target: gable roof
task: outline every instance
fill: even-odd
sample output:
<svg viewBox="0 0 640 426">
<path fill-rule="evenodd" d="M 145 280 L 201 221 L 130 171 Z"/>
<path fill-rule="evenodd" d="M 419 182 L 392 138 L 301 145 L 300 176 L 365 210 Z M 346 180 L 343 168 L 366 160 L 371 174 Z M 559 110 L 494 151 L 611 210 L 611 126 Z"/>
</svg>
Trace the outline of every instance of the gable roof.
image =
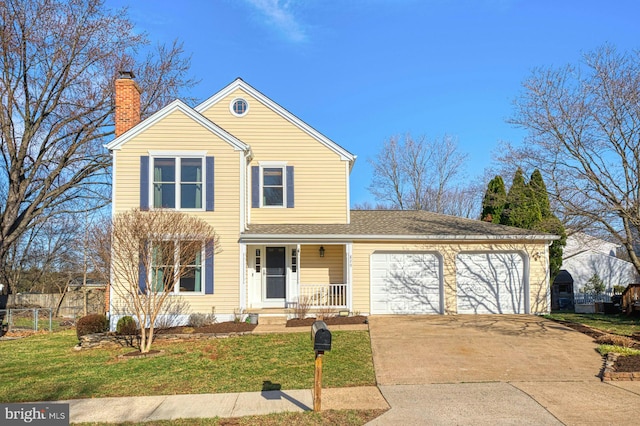
<svg viewBox="0 0 640 426">
<path fill-rule="evenodd" d="M 552 241 L 559 238 L 558 236 L 470 219 L 423 211 L 371 210 L 351 210 L 351 224 L 252 224 L 242 235 L 242 240 L 277 239 L 286 240 L 300 238 L 312 240 L 346 239 L 411 240 L 532 240 Z"/>
<path fill-rule="evenodd" d="M 310 126 L 278 104 L 240 78 L 237 79 L 203 102 L 194 108 L 201 113 L 220 101 L 239 88 L 244 91 L 297 127 L 314 138 L 341 157 L 341 159 L 351 162 L 351 168 L 357 157 Z"/>
<path fill-rule="evenodd" d="M 104 146 L 110 150 L 119 150 L 127 142 L 162 119 L 176 111 L 182 112 L 194 121 L 222 139 L 230 145 L 236 150 L 249 151 L 249 146 L 202 115 L 190 107 L 180 100 L 175 100 L 166 106 L 110 142 Z"/>
</svg>

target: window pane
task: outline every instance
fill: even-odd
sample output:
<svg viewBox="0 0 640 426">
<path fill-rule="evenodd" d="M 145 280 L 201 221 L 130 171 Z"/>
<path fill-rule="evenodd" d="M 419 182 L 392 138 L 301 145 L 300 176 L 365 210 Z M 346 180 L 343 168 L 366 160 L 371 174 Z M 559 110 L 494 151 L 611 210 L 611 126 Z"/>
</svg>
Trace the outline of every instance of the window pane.
<svg viewBox="0 0 640 426">
<path fill-rule="evenodd" d="M 170 288 L 173 283 L 173 266 L 166 266 L 164 267 L 154 267 L 152 271 L 152 286 L 155 292 L 163 292 L 165 288 Z"/>
<path fill-rule="evenodd" d="M 198 183 L 202 183 L 202 158 L 182 158 L 181 161 L 181 182 Z"/>
<path fill-rule="evenodd" d="M 264 196 L 263 204 L 266 206 L 283 206 L 283 192 L 282 188 L 272 187 L 263 187 L 263 198 Z"/>
<path fill-rule="evenodd" d="M 175 184 L 163 183 L 165 184 L 154 184 L 154 208 L 175 208 Z"/>
<path fill-rule="evenodd" d="M 202 184 L 181 184 L 181 208 L 202 208 Z"/>
<path fill-rule="evenodd" d="M 185 241 L 181 243 L 181 247 L 180 260 L 184 265 L 193 266 L 201 266 L 202 244 L 198 241 Z M 195 255 L 191 254 L 194 250 L 194 244 L 196 244 L 195 248 L 197 251 Z"/>
<path fill-rule="evenodd" d="M 155 158 L 154 161 L 154 182 L 175 182 L 175 158 Z"/>
<path fill-rule="evenodd" d="M 192 268 L 188 268 L 185 273 L 180 280 L 180 292 L 201 292 L 201 268 L 197 267 Z"/>
<path fill-rule="evenodd" d="M 283 186 L 283 177 L 282 168 L 263 168 L 263 185 L 268 186 Z"/>
</svg>

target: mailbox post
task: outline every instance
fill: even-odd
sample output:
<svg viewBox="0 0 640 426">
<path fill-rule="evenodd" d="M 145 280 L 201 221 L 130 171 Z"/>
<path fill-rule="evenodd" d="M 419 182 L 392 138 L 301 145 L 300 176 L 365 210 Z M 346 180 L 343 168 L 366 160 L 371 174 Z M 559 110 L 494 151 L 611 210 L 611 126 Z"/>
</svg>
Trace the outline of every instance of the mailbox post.
<svg viewBox="0 0 640 426">
<path fill-rule="evenodd" d="M 312 326 L 311 332 L 311 336 L 315 353 L 314 395 L 314 411 L 318 412 L 321 411 L 321 400 L 322 378 L 322 360 L 325 351 L 331 350 L 331 333 L 324 321 L 315 321 Z"/>
</svg>

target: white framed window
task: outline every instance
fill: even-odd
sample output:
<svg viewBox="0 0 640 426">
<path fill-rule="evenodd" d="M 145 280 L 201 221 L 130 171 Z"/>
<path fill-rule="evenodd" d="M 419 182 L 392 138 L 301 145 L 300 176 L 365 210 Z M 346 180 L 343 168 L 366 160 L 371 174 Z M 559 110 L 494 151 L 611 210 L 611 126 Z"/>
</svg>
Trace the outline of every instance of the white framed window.
<svg viewBox="0 0 640 426">
<path fill-rule="evenodd" d="M 282 207 L 286 206 L 286 175 L 285 166 L 269 166 L 261 168 L 261 198 L 263 207 Z"/>
<path fill-rule="evenodd" d="M 204 171 L 205 165 L 204 156 L 154 156 L 152 160 L 151 176 L 152 194 L 152 201 L 151 205 L 155 208 L 184 209 L 202 210 L 204 202 Z"/>
<path fill-rule="evenodd" d="M 294 166 L 289 165 L 285 162 L 261 161 L 256 165 L 251 167 L 251 208 L 294 208 L 295 204 L 294 177 Z"/>
<path fill-rule="evenodd" d="M 191 259 L 185 258 L 185 253 L 181 252 L 181 241 L 177 240 L 164 240 L 160 241 L 153 241 L 151 249 L 151 265 L 150 278 L 151 286 L 155 292 L 161 292 L 169 288 L 173 287 L 172 293 L 200 294 L 204 294 L 203 266 L 202 264 L 204 245 L 202 243 L 202 249 Z M 182 275 L 177 277 L 181 271 Z"/>
</svg>

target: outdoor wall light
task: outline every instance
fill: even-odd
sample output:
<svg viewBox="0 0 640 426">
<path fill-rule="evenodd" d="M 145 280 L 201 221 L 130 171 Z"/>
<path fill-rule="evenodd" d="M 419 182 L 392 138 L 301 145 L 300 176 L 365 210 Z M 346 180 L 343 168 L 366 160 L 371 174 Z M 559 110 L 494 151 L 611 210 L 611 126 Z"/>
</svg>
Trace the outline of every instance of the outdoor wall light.
<svg viewBox="0 0 640 426">
<path fill-rule="evenodd" d="M 320 257 L 324 257 L 325 253 L 325 250 L 323 246 L 320 246 L 319 251 L 319 253 Z"/>
</svg>

